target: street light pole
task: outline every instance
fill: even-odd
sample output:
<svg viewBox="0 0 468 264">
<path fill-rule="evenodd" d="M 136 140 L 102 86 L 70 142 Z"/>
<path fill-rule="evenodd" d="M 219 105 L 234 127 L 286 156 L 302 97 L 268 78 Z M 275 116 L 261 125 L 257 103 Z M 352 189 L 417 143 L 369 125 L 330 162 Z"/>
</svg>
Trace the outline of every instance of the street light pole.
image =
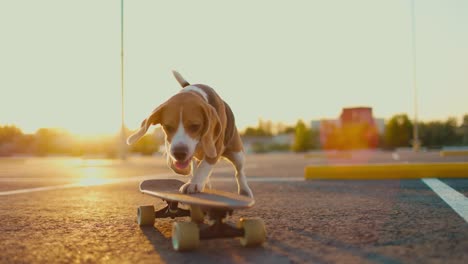
<svg viewBox="0 0 468 264">
<path fill-rule="evenodd" d="M 418 116 L 417 85 L 416 62 L 416 36 L 415 38 L 416 31 L 415 26 L 416 28 L 415 21 L 415 0 L 411 0 L 411 7 L 412 37 L 412 44 L 413 66 L 413 85 L 414 99 L 413 97 L 414 103 L 414 110 L 413 133 L 413 142 L 412 140 L 413 150 L 416 152 L 420 150 L 421 143 L 419 139 L 418 126 Z"/>
<path fill-rule="evenodd" d="M 125 138 L 126 140 L 125 130 L 124 109 L 124 0 L 121 0 L 121 127 L 119 145 L 119 155 L 122 160 L 126 159 L 126 145 Z"/>
</svg>

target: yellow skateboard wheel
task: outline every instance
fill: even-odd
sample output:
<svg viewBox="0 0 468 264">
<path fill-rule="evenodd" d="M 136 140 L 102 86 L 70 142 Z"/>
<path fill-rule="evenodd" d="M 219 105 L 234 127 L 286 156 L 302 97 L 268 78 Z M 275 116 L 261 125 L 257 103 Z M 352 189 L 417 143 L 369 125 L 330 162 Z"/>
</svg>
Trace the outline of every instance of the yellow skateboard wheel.
<svg viewBox="0 0 468 264">
<path fill-rule="evenodd" d="M 199 237 L 199 229 L 197 224 L 193 222 L 174 222 L 172 230 L 172 243 L 174 250 L 179 251 L 186 251 L 196 249 L 199 245 L 200 238 Z"/>
<path fill-rule="evenodd" d="M 263 220 L 258 218 L 250 219 L 241 218 L 238 223 L 238 228 L 244 229 L 244 236 L 240 238 L 240 242 L 242 246 L 247 247 L 251 247 L 258 246 L 264 243 L 266 239 L 266 231 L 265 226 Z"/>
<path fill-rule="evenodd" d="M 137 221 L 139 226 L 152 226 L 154 225 L 155 217 L 155 211 L 154 206 L 150 205 L 148 206 L 139 206 L 137 210 Z"/>
</svg>

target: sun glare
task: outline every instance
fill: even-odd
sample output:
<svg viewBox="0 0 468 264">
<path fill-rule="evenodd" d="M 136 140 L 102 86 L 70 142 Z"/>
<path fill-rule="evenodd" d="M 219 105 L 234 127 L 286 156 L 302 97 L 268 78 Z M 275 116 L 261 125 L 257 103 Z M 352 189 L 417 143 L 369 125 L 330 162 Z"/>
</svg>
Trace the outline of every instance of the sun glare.
<svg viewBox="0 0 468 264">
<path fill-rule="evenodd" d="M 108 183 L 112 180 L 100 177 L 86 176 L 78 181 L 78 184 L 81 186 L 90 186 L 103 185 Z"/>
<path fill-rule="evenodd" d="M 101 185 L 106 184 L 112 181 L 112 180 L 106 177 L 106 170 L 105 166 L 109 164 L 109 161 L 97 159 L 93 159 L 89 160 L 82 160 L 81 164 L 75 164 L 80 166 L 80 172 L 81 176 L 78 182 L 79 186 L 90 186 Z"/>
<path fill-rule="evenodd" d="M 81 186 L 90 186 L 101 185 L 109 183 L 111 180 L 105 177 L 104 173 L 103 172 L 100 168 L 93 167 L 83 168 L 83 175 L 77 183 Z"/>
</svg>

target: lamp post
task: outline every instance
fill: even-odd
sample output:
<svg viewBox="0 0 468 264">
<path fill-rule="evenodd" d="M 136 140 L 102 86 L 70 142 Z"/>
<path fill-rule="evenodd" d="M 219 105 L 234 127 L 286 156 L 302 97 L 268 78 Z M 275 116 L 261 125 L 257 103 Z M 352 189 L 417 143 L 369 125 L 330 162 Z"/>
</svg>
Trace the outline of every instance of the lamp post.
<svg viewBox="0 0 468 264">
<path fill-rule="evenodd" d="M 412 44 L 413 66 L 413 90 L 414 96 L 413 100 L 414 106 L 414 110 L 413 133 L 413 139 L 412 141 L 413 151 L 418 152 L 420 149 L 421 143 L 419 139 L 418 126 L 418 107 L 417 94 L 416 61 L 416 39 L 415 35 L 416 33 L 415 26 L 416 28 L 415 21 L 415 0 L 411 0 L 411 7 L 412 37 Z"/>
<path fill-rule="evenodd" d="M 124 110 L 124 0 L 121 0 L 121 55 L 121 127 L 119 145 L 119 156 L 122 160 L 126 159 L 126 141 L 125 129 Z"/>
</svg>

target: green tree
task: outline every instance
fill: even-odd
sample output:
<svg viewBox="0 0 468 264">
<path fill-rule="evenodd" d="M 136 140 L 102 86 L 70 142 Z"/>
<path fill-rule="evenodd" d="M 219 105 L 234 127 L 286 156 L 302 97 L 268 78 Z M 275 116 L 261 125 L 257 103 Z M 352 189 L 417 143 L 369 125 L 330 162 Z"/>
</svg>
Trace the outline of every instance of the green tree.
<svg viewBox="0 0 468 264">
<path fill-rule="evenodd" d="M 247 127 L 245 131 L 243 133 L 244 136 L 260 136 L 260 133 L 258 129 L 253 127 Z"/>
<path fill-rule="evenodd" d="M 292 146 L 292 150 L 296 152 L 304 152 L 313 148 L 314 146 L 313 134 L 311 130 L 306 127 L 305 123 L 301 120 L 299 120 L 296 125 L 295 130 L 295 138 L 294 142 Z"/>
<path fill-rule="evenodd" d="M 438 148 L 444 146 L 459 145 L 462 141 L 462 136 L 457 134 L 457 122 L 455 118 L 449 118 L 445 121 L 432 121 L 425 123 L 419 123 L 420 131 L 420 137 L 424 145 L 429 147 Z"/>
<path fill-rule="evenodd" d="M 468 145 L 468 114 L 465 114 L 463 118 L 462 131 L 463 136 L 462 140 L 462 144 L 464 145 Z"/>
<path fill-rule="evenodd" d="M 0 126 L 0 145 L 6 143 L 10 143 L 19 138 L 24 135 L 23 134 L 22 131 L 18 128 L 14 126 Z"/>
<path fill-rule="evenodd" d="M 140 153 L 143 155 L 151 155 L 155 152 L 159 150 L 160 145 L 155 135 L 153 134 L 148 134 L 144 136 L 141 139 L 133 145 L 131 147 L 131 151 L 134 152 Z"/>
<path fill-rule="evenodd" d="M 259 136 L 264 136 L 268 137 L 273 135 L 273 123 L 270 121 L 264 121 L 261 119 L 259 119 L 257 127 L 247 127 L 246 130 L 241 134 L 244 136 L 256 136 L 261 137 Z"/>
<path fill-rule="evenodd" d="M 34 153 L 34 149 L 35 137 L 33 134 L 24 134 L 15 141 L 16 149 L 16 153 L 28 154 L 32 154 Z"/>
<path fill-rule="evenodd" d="M 412 136 L 412 123 L 406 114 L 399 114 L 394 116 L 390 119 L 386 125 L 384 138 L 385 140 L 385 146 L 389 148 L 404 147 L 409 147 L 411 142 Z"/>
<path fill-rule="evenodd" d="M 284 134 L 295 133 L 295 127 L 294 125 L 290 126 L 284 124 L 280 122 L 276 124 L 276 133 L 279 134 Z"/>
<path fill-rule="evenodd" d="M 19 150 L 17 144 L 22 138 L 24 136 L 20 129 L 14 126 L 0 126 L 0 156 L 9 156 L 19 152 Z"/>
<path fill-rule="evenodd" d="M 265 121 L 261 119 L 259 121 L 258 127 L 260 131 L 262 131 L 263 134 L 267 136 L 272 136 L 273 134 L 273 125 L 272 121 L 269 120 Z"/>
<path fill-rule="evenodd" d="M 40 128 L 35 134 L 36 144 L 36 152 L 39 156 L 43 156 L 55 152 L 56 146 L 55 137 L 56 139 L 56 132 L 51 129 L 44 128 Z"/>
</svg>

